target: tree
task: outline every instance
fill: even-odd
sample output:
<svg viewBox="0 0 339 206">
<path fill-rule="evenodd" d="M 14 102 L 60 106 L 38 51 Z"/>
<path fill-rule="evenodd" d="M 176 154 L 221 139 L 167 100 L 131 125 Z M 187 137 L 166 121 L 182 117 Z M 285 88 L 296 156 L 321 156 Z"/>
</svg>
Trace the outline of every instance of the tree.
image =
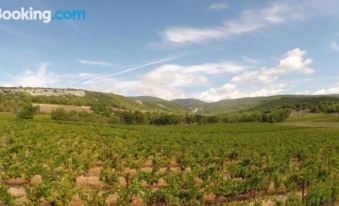
<svg viewBox="0 0 339 206">
<path fill-rule="evenodd" d="M 136 119 L 134 114 L 129 112 L 120 112 L 119 114 L 121 118 L 121 120 L 126 124 L 130 124 L 128 125 L 135 124 L 136 124 Z"/>
<path fill-rule="evenodd" d="M 219 118 L 216 116 L 210 116 L 208 117 L 207 118 L 207 123 L 218 123 L 219 122 Z"/>
<path fill-rule="evenodd" d="M 139 111 L 136 111 L 134 112 L 136 124 L 142 124 L 140 125 L 148 124 L 149 122 L 148 118 L 147 118 L 146 114 L 143 113 Z"/>
</svg>

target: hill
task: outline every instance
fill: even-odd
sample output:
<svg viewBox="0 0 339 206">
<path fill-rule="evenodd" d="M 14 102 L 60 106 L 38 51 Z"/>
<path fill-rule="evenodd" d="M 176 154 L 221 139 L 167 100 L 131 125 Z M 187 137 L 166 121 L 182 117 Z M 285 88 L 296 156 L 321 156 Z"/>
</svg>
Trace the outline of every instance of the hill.
<svg viewBox="0 0 339 206">
<path fill-rule="evenodd" d="M 222 100 L 217 102 L 207 103 L 203 105 L 198 110 L 202 113 L 211 114 L 224 113 L 242 111 L 246 111 L 251 109 L 252 108 L 262 104 L 267 103 L 273 100 L 279 98 L 277 97 L 271 96 L 273 97 L 260 97 L 250 98 L 230 99 Z"/>
<path fill-rule="evenodd" d="M 197 99 L 178 99 L 170 101 L 150 96 L 129 97 L 108 93 L 104 93 L 73 89 L 30 88 L 24 88 L 20 87 L 14 88 L 0 88 L 0 89 L 0 112 L 16 112 L 24 105 L 29 103 L 42 104 L 70 105 L 77 106 L 86 106 L 99 113 L 103 113 L 111 111 L 130 111 L 153 112 L 181 113 L 188 112 L 204 114 L 214 114 L 235 112 L 244 111 L 260 111 L 283 108 L 302 109 L 319 109 L 312 107 L 328 102 L 334 102 L 334 105 L 326 105 L 326 107 L 333 107 L 335 111 L 339 100 L 339 95 L 326 95 L 318 96 L 296 95 L 283 95 L 264 97 L 245 98 L 235 99 L 230 99 L 222 100 L 217 102 L 207 103 Z"/>
<path fill-rule="evenodd" d="M 316 105 L 326 102 L 338 102 L 339 100 L 339 96 L 337 95 L 284 95 L 280 96 L 275 96 L 278 98 L 272 99 L 269 101 L 263 102 L 250 109 L 253 110 L 261 110 L 279 108 L 285 107 L 286 108 L 293 108 L 302 109 L 309 106 Z"/>
<path fill-rule="evenodd" d="M 187 111 L 197 111 L 196 109 L 201 107 L 207 103 L 205 102 L 197 99 L 191 98 L 187 99 L 176 99 L 171 101 L 179 105 L 185 109 Z"/>
<path fill-rule="evenodd" d="M 141 105 L 142 105 L 149 110 L 156 111 L 162 111 L 180 113 L 185 112 L 185 109 L 180 105 L 175 102 L 165 100 L 160 98 L 148 96 L 141 96 L 137 97 L 129 97 L 134 100 Z"/>
<path fill-rule="evenodd" d="M 300 109 L 310 109 L 314 106 L 322 103 L 329 102 L 339 102 L 339 95 L 320 95 L 316 96 L 310 95 L 276 95 L 278 96 L 259 97 L 221 100 L 217 102 L 207 103 L 198 100 L 194 101 L 190 99 L 184 100 L 174 100 L 188 111 L 192 112 L 196 112 L 204 114 L 214 114 L 234 112 L 245 111 L 261 111 L 268 110 L 285 108 Z"/>
<path fill-rule="evenodd" d="M 105 93 L 74 89 L 34 88 L 13 87 L 9 88 L 2 87 L 0 90 L 0 112 L 17 112 L 23 105 L 30 104 L 45 104 L 64 105 L 83 106 L 87 106 L 101 113 L 108 109 L 115 111 L 131 111 L 154 112 L 172 112 L 177 113 L 184 112 L 184 109 L 175 103 L 157 98 L 151 97 L 127 97 L 110 93 Z"/>
</svg>

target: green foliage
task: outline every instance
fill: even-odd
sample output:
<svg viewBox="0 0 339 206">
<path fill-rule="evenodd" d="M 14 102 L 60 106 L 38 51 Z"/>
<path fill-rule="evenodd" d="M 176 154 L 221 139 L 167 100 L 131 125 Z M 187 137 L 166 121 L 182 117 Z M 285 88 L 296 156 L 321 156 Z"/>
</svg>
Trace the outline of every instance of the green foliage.
<svg viewBox="0 0 339 206">
<path fill-rule="evenodd" d="M 51 119 L 54 120 L 65 121 L 69 121 L 71 119 L 69 114 L 67 114 L 67 113 L 64 109 L 60 108 L 57 109 L 53 111 L 52 111 L 51 115 Z"/>
<path fill-rule="evenodd" d="M 8 192 L 7 191 L 8 189 L 9 188 L 4 185 L 0 184 L 0 205 L 12 205 L 14 200 Z"/>
<path fill-rule="evenodd" d="M 0 94 L 0 112 L 11 112 L 16 113 L 22 109 L 23 107 L 32 103 L 31 98 L 30 96 L 22 93 L 16 94 L 7 93 L 9 94 L 4 93 L 6 94 Z"/>
<path fill-rule="evenodd" d="M 276 186 L 275 191 L 280 194 L 290 191 L 300 192 L 301 185 L 306 182 L 308 192 L 304 202 L 309 206 L 313 206 L 330 201 L 337 195 L 338 179 L 338 133 L 336 129 L 290 127 L 272 124 L 251 123 L 231 124 L 183 125 L 162 126 L 142 125 L 111 125 L 79 123 L 17 121 L 13 122 L 3 121 L 0 130 L 0 163 L 3 180 L 21 176 L 30 177 L 39 173 L 43 178 L 43 183 L 34 187 L 26 185 L 29 202 L 33 205 L 39 205 L 40 197 L 56 205 L 67 205 L 73 195 L 78 193 L 89 205 L 102 205 L 107 195 L 117 192 L 120 196 L 122 204 L 128 205 L 133 197 L 139 196 L 149 205 L 203 205 L 203 195 L 213 194 L 220 199 L 232 200 L 242 196 L 252 197 L 255 193 L 262 195 L 273 181 Z M 82 175 L 87 175 L 89 169 L 101 165 L 100 180 L 105 184 L 104 188 L 97 189 L 88 194 L 75 185 L 76 178 Z M 300 206 L 301 198 L 296 195 L 289 195 L 288 206 Z M 8 202 L 12 199 L 7 195 L 7 186 L 0 186 L 0 200 Z M 140 171 L 148 159 L 153 163 L 149 172 Z M 167 186 L 154 189 L 160 178 L 166 181 Z M 119 183 L 121 176 L 126 179 L 127 185 L 123 188 Z M 176 167 L 171 163 L 172 159 L 176 160 Z M 176 172 L 168 172 L 174 168 L 178 168 Z M 168 171 L 160 173 L 161 167 Z M 199 176 L 201 183 L 195 183 Z M 190 166 L 191 172 L 184 171 Z M 143 186 L 143 180 L 149 185 Z M 135 172 L 128 173 L 132 168 Z"/>
<path fill-rule="evenodd" d="M 286 109 L 282 109 L 278 110 L 274 110 L 261 112 L 258 111 L 250 112 L 235 113 L 221 114 L 219 116 L 222 122 L 226 123 L 247 122 L 267 122 L 272 123 L 281 122 L 285 120 L 289 117 L 290 111 Z"/>
<path fill-rule="evenodd" d="M 279 96 L 275 99 L 268 100 L 264 101 L 256 106 L 250 109 L 254 111 L 272 109 L 279 109 L 284 108 L 296 110 L 311 110 L 315 112 L 326 111 L 335 111 L 331 109 L 328 108 L 336 108 L 336 104 L 337 106 L 339 102 L 339 97 L 335 96 L 296 96 L 290 95 L 292 96 Z"/>
<path fill-rule="evenodd" d="M 286 202 L 286 206 L 302 206 L 302 203 L 300 197 L 296 194 L 292 193 L 290 194 L 289 194 L 287 199 Z"/>
<path fill-rule="evenodd" d="M 38 111 L 38 108 L 36 107 L 31 106 L 33 105 L 28 105 L 24 106 L 22 110 L 17 113 L 17 119 L 33 119 L 34 117 L 34 115 L 36 115 Z"/>
<path fill-rule="evenodd" d="M 63 121 L 82 122 L 102 123 L 121 123 L 119 118 L 115 119 L 113 118 L 115 117 L 105 117 L 94 113 L 82 112 L 77 112 L 73 111 L 67 112 L 62 108 L 58 108 L 58 109 L 52 111 L 51 114 L 51 119 L 57 121 Z"/>
<path fill-rule="evenodd" d="M 306 202 L 306 206 L 318 206 L 331 201 L 332 199 L 333 201 L 336 197 L 336 190 L 335 185 L 339 183 L 338 179 L 337 182 L 326 182 L 322 183 L 322 182 L 312 186 L 309 190 L 307 195 Z"/>
</svg>

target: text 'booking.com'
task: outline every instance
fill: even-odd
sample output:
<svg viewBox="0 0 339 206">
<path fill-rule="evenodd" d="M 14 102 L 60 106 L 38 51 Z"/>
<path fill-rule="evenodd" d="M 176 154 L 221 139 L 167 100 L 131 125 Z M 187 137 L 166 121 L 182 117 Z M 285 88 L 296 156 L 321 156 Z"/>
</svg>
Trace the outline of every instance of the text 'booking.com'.
<svg viewBox="0 0 339 206">
<path fill-rule="evenodd" d="M 83 10 L 58 10 L 54 11 L 50 10 L 35 10 L 35 9 L 31 7 L 29 8 L 22 8 L 14 10 L 8 10 L 0 8 L 0 21 L 38 21 L 45 23 L 50 23 L 55 20 L 60 21 L 74 21 L 85 20 L 86 18 L 86 12 Z"/>
</svg>

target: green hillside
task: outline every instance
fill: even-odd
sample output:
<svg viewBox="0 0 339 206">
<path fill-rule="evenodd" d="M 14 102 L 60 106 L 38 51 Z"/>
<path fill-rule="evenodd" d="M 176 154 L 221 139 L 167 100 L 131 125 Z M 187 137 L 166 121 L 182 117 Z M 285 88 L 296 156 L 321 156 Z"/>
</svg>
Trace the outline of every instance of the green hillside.
<svg viewBox="0 0 339 206">
<path fill-rule="evenodd" d="M 271 102 L 271 101 L 279 98 L 280 97 L 273 96 L 271 97 L 263 97 L 249 98 L 233 99 L 229 99 L 211 103 L 208 103 L 202 106 L 199 110 L 202 113 L 212 114 L 223 113 L 233 112 L 250 110 L 250 109 L 262 104 Z"/>
<path fill-rule="evenodd" d="M 137 97 L 130 97 L 148 110 L 153 111 L 163 111 L 170 112 L 181 113 L 185 112 L 185 109 L 175 102 L 169 101 L 155 97 L 145 96 L 141 96 Z"/>
<path fill-rule="evenodd" d="M 176 99 L 171 101 L 179 105 L 185 109 L 187 111 L 193 111 L 197 108 L 201 107 L 201 106 L 206 104 L 206 102 L 205 102 L 197 99 L 191 98 L 187 99 Z"/>
<path fill-rule="evenodd" d="M 284 107 L 287 108 L 308 109 L 312 106 L 320 104 L 326 102 L 339 102 L 339 97 L 335 95 L 309 96 L 303 95 L 297 96 L 299 95 L 285 95 L 281 96 L 277 96 L 277 98 L 270 101 L 263 102 L 256 106 L 250 109 L 255 110 L 262 110 L 276 108 L 280 108 Z"/>
<path fill-rule="evenodd" d="M 184 110 L 179 106 L 172 102 L 156 98 L 146 97 L 138 99 L 139 98 L 132 98 L 114 94 L 108 93 L 93 92 L 89 91 L 84 91 L 84 96 L 79 96 L 67 94 L 65 95 L 60 95 L 55 92 L 55 89 L 43 89 L 50 91 L 51 95 L 48 96 L 37 93 L 32 94 L 27 92 L 19 92 L 15 90 L 17 88 L 9 88 L 4 92 L 0 92 L 0 112 L 16 112 L 25 105 L 33 103 L 39 103 L 52 104 L 65 105 L 88 106 L 95 110 L 100 111 L 111 109 L 114 111 L 132 111 L 155 112 L 183 112 Z M 41 90 L 41 88 L 37 88 L 37 90 Z"/>
<path fill-rule="evenodd" d="M 108 93 L 104 93 L 70 89 L 27 88 L 0 88 L 0 112 L 18 112 L 24 105 L 36 103 L 83 106 L 87 106 L 97 113 L 108 113 L 111 111 L 129 111 L 181 113 L 188 112 L 202 114 L 214 114 L 238 112 L 253 111 L 262 111 L 275 109 L 288 108 L 299 110 L 305 109 L 308 110 L 314 110 L 314 112 L 333 112 L 338 111 L 339 95 L 333 95 L 314 96 L 296 95 L 282 95 L 266 97 L 231 99 L 223 100 L 216 102 L 208 103 L 195 99 L 178 99 L 171 101 L 149 96 L 129 97 Z"/>
<path fill-rule="evenodd" d="M 182 106 L 189 111 L 195 111 L 204 114 L 214 114 L 244 111 L 261 111 L 268 110 L 285 108 L 298 109 L 307 109 L 311 110 L 314 106 L 319 105 L 323 103 L 330 102 L 334 102 L 339 103 L 339 95 L 308 96 L 302 95 L 277 95 L 279 96 L 259 97 L 250 98 L 230 99 L 222 100 L 217 102 L 207 103 L 200 102 L 196 103 L 193 101 L 186 101 L 191 104 L 189 106 L 185 106 L 185 100 L 176 101 Z"/>
</svg>

